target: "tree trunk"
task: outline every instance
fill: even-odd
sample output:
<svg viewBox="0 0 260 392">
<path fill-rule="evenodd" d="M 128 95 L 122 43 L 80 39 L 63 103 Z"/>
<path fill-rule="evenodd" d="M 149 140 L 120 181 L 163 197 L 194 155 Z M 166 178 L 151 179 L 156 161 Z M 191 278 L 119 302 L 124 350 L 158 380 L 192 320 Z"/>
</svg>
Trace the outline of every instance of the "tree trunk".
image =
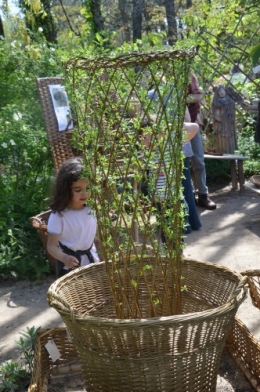
<svg viewBox="0 0 260 392">
<path fill-rule="evenodd" d="M 4 38 L 5 38 L 4 29 L 2 19 L 0 15 L 0 36 Z"/>
<path fill-rule="evenodd" d="M 133 0 L 133 11 L 132 15 L 133 35 L 133 42 L 136 42 L 137 40 L 142 38 L 142 15 L 143 1 L 141 0 Z"/>
<path fill-rule="evenodd" d="M 176 19 L 175 4 L 174 0 L 165 0 L 164 2 L 168 27 L 167 38 L 168 36 L 168 44 L 172 46 L 173 45 L 174 45 L 177 40 L 177 24 Z"/>
<path fill-rule="evenodd" d="M 151 23 L 151 17 L 149 11 L 149 7 L 146 0 L 144 0 L 143 6 L 143 10 L 144 18 L 146 22 L 146 26 L 145 29 L 146 33 L 149 33 L 151 30 L 150 21 Z"/>
<path fill-rule="evenodd" d="M 43 6 L 46 13 L 46 16 L 43 18 L 41 18 L 44 25 L 43 28 L 45 37 L 48 42 L 55 43 L 57 42 L 57 30 L 52 13 L 51 8 L 51 1 L 47 0 L 43 0 L 45 1 L 42 1 Z"/>
<path fill-rule="evenodd" d="M 121 16 L 122 25 L 124 28 L 124 41 L 129 42 L 131 41 L 131 35 L 129 25 L 129 18 L 126 9 L 126 0 L 118 0 L 118 5 Z"/>
<path fill-rule="evenodd" d="M 30 17 L 26 19 L 26 25 L 30 32 L 34 33 L 38 32 L 38 28 L 42 28 L 43 34 L 48 42 L 53 43 L 57 43 L 57 28 L 55 24 L 52 12 L 51 5 L 51 0 L 42 0 L 38 5 L 38 9 L 34 9 L 32 6 L 32 2 L 24 0 L 19 0 L 19 5 L 24 11 L 28 12 Z M 41 6 L 45 13 L 44 18 L 41 11 L 41 10 Z M 32 37 L 33 39 L 33 33 Z"/>
<path fill-rule="evenodd" d="M 104 20 L 102 16 L 101 9 L 101 0 L 91 0 L 90 3 L 90 9 L 93 19 L 94 29 L 94 33 L 103 31 L 104 29 Z"/>
</svg>

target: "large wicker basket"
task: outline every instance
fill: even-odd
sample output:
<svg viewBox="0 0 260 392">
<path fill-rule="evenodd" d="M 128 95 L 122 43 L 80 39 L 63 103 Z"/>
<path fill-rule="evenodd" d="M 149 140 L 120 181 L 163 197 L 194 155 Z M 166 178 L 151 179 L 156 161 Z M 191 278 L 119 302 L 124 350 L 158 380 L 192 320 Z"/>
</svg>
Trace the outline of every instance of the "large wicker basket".
<svg viewBox="0 0 260 392">
<path fill-rule="evenodd" d="M 145 315 L 144 319 L 116 319 L 112 293 L 104 262 L 80 268 L 59 279 L 49 288 L 47 296 L 50 305 L 58 311 L 70 332 L 79 355 L 84 381 L 88 392 L 97 391 L 129 392 L 147 391 L 176 392 L 215 391 L 220 357 L 239 305 L 245 296 L 244 282 L 242 276 L 226 268 L 209 263 L 185 259 L 182 266 L 183 284 L 188 288 L 183 293 L 181 315 L 166 315 L 162 312 L 161 317 L 151 317 L 148 298 L 150 294 L 146 291 L 147 282 L 154 277 L 159 291 L 163 289 L 162 275 L 151 274 L 151 268 L 155 271 L 156 259 L 150 258 L 147 262 L 150 266 L 145 271 L 139 282 L 139 295 L 140 305 Z M 167 260 L 165 260 L 165 271 L 164 278 L 169 286 L 172 285 L 170 274 L 167 274 Z M 132 279 L 136 279 L 138 267 L 132 263 L 130 267 Z M 125 284 L 125 290 L 129 287 Z"/>
<path fill-rule="evenodd" d="M 73 375 L 81 372 L 78 355 L 72 343 L 69 338 L 65 328 L 54 328 L 52 329 L 46 329 L 41 331 L 37 334 L 36 341 L 34 361 L 34 367 L 28 392 L 47 392 L 50 378 L 67 374 Z M 45 346 L 50 341 L 54 342 L 60 354 L 60 358 L 54 362 L 48 353 Z"/>
</svg>

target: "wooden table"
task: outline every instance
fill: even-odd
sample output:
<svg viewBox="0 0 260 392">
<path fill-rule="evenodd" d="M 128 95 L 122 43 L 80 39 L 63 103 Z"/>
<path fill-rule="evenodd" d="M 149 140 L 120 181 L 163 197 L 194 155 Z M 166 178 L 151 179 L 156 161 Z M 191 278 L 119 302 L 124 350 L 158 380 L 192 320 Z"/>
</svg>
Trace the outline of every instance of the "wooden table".
<svg viewBox="0 0 260 392">
<path fill-rule="evenodd" d="M 237 190 L 238 186 L 238 182 L 239 184 L 239 188 L 241 193 L 244 189 L 244 182 L 245 184 L 244 176 L 243 163 L 247 158 L 241 155 L 232 154 L 214 155 L 208 154 L 204 154 L 204 158 L 206 159 L 223 160 L 229 160 L 230 162 L 231 174 L 232 188 Z"/>
</svg>

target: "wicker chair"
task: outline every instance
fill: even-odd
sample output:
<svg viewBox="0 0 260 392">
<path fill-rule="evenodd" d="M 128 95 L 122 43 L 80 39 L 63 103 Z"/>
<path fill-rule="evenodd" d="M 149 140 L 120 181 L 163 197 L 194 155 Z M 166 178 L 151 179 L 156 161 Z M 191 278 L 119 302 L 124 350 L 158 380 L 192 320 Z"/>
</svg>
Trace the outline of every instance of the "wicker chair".
<svg viewBox="0 0 260 392">
<path fill-rule="evenodd" d="M 73 149 L 72 149 L 68 135 L 69 131 L 64 131 L 60 132 L 58 129 L 58 124 L 51 96 L 49 89 L 49 85 L 58 84 L 63 84 L 63 79 L 59 77 L 48 77 L 44 78 L 36 78 L 36 82 L 38 89 L 42 107 L 45 127 L 48 137 L 49 142 L 51 147 L 52 156 L 55 170 L 57 171 L 63 162 L 67 159 L 74 157 Z"/>
<path fill-rule="evenodd" d="M 36 78 L 36 82 L 40 98 L 42 108 L 45 127 L 50 145 L 55 171 L 57 172 L 64 161 L 75 156 L 73 149 L 70 143 L 70 139 L 71 131 L 58 131 L 58 123 L 53 105 L 52 98 L 49 89 L 49 85 L 55 85 L 53 84 L 62 85 L 63 83 L 63 79 L 59 77 L 47 77 L 45 78 Z M 53 258 L 47 251 L 47 225 L 49 216 L 51 211 L 45 211 L 31 218 L 30 219 L 32 225 L 37 231 L 39 235 L 47 257 L 53 270 L 57 273 L 56 262 Z"/>
</svg>

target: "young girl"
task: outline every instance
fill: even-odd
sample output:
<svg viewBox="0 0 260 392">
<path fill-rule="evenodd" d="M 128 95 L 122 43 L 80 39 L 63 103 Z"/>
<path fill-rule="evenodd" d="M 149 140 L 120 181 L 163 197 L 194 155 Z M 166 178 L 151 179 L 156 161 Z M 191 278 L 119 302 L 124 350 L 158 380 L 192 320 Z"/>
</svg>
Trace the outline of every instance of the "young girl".
<svg viewBox="0 0 260 392">
<path fill-rule="evenodd" d="M 79 266 L 84 266 L 90 263 L 99 262 L 99 259 L 94 242 L 97 229 L 97 225 L 95 213 L 85 204 L 90 197 L 90 193 L 88 181 L 83 177 L 84 173 L 84 167 L 82 158 L 73 158 L 64 162 L 57 175 L 56 179 L 53 202 L 51 206 L 52 212 L 49 217 L 47 230 L 48 234 L 47 250 L 53 257 L 57 259 L 57 277 L 62 276 Z"/>
</svg>

